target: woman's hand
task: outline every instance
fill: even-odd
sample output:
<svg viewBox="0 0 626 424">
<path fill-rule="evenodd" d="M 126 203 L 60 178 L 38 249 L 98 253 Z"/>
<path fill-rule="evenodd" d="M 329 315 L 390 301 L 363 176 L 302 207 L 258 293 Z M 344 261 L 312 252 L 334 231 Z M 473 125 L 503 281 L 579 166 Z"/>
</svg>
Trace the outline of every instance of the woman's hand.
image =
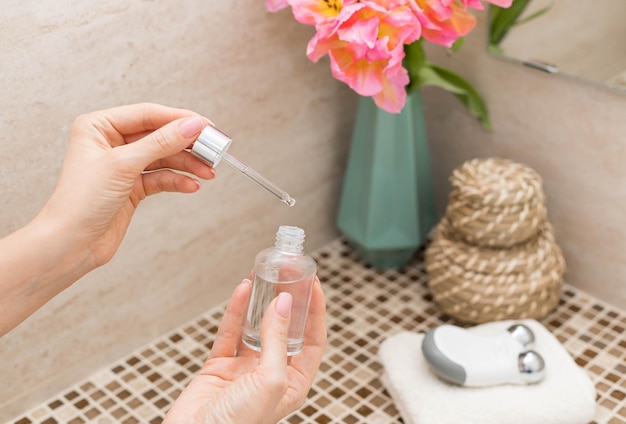
<svg viewBox="0 0 626 424">
<path fill-rule="evenodd" d="M 305 400 L 321 361 L 326 342 L 325 301 L 319 280 L 315 280 L 306 330 L 303 351 L 297 355 L 287 358 L 287 332 L 292 299 L 288 293 L 283 293 L 273 300 L 263 318 L 261 336 L 263 349 L 260 354 L 244 345 L 241 340 L 247 305 L 251 290 L 250 282 L 246 279 L 235 289 L 218 330 L 215 342 L 209 356 L 202 369 L 181 394 L 166 417 L 164 424 L 214 423 L 273 424 L 300 407 Z"/>
<path fill-rule="evenodd" d="M 190 193 L 199 190 L 199 184 L 194 178 L 171 170 L 182 171 L 207 180 L 215 176 L 213 169 L 184 149 L 191 145 L 209 121 L 188 110 L 177 109 L 154 104 L 135 104 L 86 114 L 76 118 L 71 135 L 70 144 L 56 189 L 40 215 L 66 224 L 68 232 L 77 236 L 76 244 L 90 250 L 95 268 L 109 261 L 119 246 L 125 234 L 133 214 L 139 203 L 147 196 L 164 191 Z"/>
<path fill-rule="evenodd" d="M 164 191 L 188 193 L 197 191 L 200 185 L 193 177 L 172 171 L 181 171 L 205 179 L 213 178 L 215 174 L 211 167 L 186 151 L 209 121 L 190 111 L 151 104 L 136 104 L 90 113 L 77 118 L 73 127 L 69 146 L 58 183 L 52 195 L 40 213 L 28 225 L 0 240 L 0 309 L 2 316 L 0 323 L 0 336 L 14 327 L 53 297 L 91 270 L 109 261 L 118 248 L 126 232 L 135 209 L 146 196 Z"/>
</svg>

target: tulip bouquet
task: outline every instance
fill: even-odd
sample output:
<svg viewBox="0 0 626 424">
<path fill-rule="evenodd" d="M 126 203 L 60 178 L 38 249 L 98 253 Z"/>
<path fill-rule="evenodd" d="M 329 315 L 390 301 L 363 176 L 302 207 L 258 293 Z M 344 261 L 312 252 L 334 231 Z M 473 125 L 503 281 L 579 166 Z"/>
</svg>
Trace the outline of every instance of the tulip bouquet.
<svg viewBox="0 0 626 424">
<path fill-rule="evenodd" d="M 313 63 L 328 54 L 332 74 L 336 79 L 345 83 L 359 95 L 372 97 L 378 107 L 390 113 L 398 113 L 404 108 L 407 94 L 421 86 L 432 85 L 438 86 L 450 92 L 460 99 L 485 127 L 489 128 L 488 112 L 479 94 L 468 82 L 456 74 L 428 61 L 421 44 L 423 40 L 447 47 L 453 51 L 459 48 L 463 39 L 475 26 L 477 20 L 467 9 L 484 9 L 481 0 L 265 0 L 267 9 L 273 13 L 289 6 L 297 22 L 315 27 L 316 31 L 307 48 L 307 56 Z M 485 0 L 502 8 L 510 6 L 512 0 Z"/>
</svg>

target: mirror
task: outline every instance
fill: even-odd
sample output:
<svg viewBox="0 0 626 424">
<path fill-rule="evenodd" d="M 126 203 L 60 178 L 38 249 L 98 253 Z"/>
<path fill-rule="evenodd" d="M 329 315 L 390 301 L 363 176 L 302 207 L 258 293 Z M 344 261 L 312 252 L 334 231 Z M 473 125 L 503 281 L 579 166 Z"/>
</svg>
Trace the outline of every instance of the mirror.
<svg viewBox="0 0 626 424">
<path fill-rule="evenodd" d="M 626 0 L 514 0 L 510 9 L 503 9 L 490 5 L 489 28 L 489 50 L 494 54 L 519 61 L 527 66 L 547 72 L 572 75 L 626 92 L 626 26 L 623 21 L 626 16 Z"/>
</svg>

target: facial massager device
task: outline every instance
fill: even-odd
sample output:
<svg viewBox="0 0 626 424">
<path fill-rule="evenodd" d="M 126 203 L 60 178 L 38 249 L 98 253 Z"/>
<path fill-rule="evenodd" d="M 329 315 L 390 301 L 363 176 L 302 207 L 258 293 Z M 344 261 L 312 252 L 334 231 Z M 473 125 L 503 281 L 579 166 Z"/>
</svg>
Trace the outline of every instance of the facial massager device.
<svg viewBox="0 0 626 424">
<path fill-rule="evenodd" d="M 422 351 L 431 368 L 441 379 L 457 385 L 477 387 L 507 384 L 526 384 L 537 383 L 543 378 L 545 365 L 542 357 L 536 352 L 530 349 L 535 341 L 534 334 L 526 325 L 516 324 L 503 331 L 492 334 L 485 334 L 474 332 L 452 325 L 442 325 L 427 332 L 422 343 Z"/>
</svg>

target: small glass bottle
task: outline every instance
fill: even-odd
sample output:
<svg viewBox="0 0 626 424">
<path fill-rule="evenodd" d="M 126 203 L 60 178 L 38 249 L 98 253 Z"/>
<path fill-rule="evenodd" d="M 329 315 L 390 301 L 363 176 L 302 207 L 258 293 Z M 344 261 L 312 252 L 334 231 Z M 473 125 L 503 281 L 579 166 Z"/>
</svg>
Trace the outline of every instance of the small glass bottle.
<svg viewBox="0 0 626 424">
<path fill-rule="evenodd" d="M 290 226 L 280 226 L 276 234 L 275 245 L 258 253 L 255 260 L 251 297 L 249 303 L 243 335 L 243 343 L 259 352 L 261 348 L 260 330 L 262 318 L 270 302 L 282 292 L 289 292 L 293 298 L 287 344 L 287 354 L 291 356 L 300 353 L 303 348 L 304 335 L 309 309 L 313 285 L 317 269 L 317 265 L 314 259 L 303 251 L 305 232 L 301 228 Z"/>
</svg>

